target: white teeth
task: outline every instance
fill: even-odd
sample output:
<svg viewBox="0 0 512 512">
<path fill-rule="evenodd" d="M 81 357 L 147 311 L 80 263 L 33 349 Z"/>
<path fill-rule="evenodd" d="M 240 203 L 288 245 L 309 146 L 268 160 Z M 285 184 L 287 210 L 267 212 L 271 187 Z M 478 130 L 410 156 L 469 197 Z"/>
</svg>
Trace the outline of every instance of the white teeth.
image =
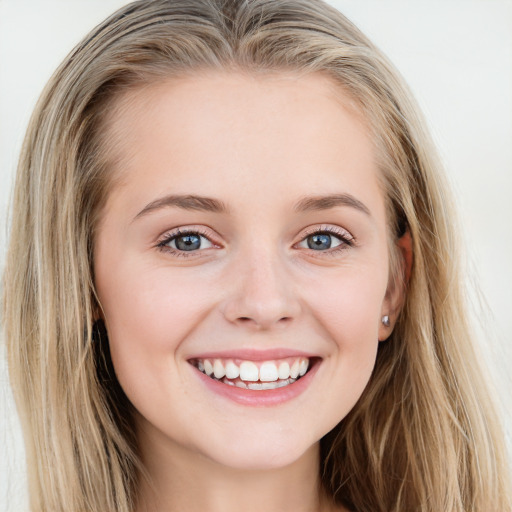
<svg viewBox="0 0 512 512">
<path fill-rule="evenodd" d="M 210 361 L 209 360 L 205 360 L 204 363 L 204 368 L 206 375 L 211 376 L 213 373 L 213 367 Z"/>
<path fill-rule="evenodd" d="M 264 390 L 275 389 L 278 387 L 276 382 L 262 382 L 261 385 L 261 389 Z"/>
<path fill-rule="evenodd" d="M 300 360 L 299 369 L 299 376 L 302 376 L 307 372 L 309 364 L 309 360 L 307 359 L 302 359 Z"/>
<path fill-rule="evenodd" d="M 247 388 L 253 390 L 262 390 L 263 383 L 249 383 L 248 385 L 247 383 Z"/>
<path fill-rule="evenodd" d="M 215 378 L 220 379 L 225 376 L 225 371 L 224 367 L 222 363 L 219 359 L 215 359 L 213 367 L 213 371 Z"/>
<path fill-rule="evenodd" d="M 243 361 L 240 366 L 240 379 L 244 381 L 251 381 L 255 382 L 259 380 L 259 376 L 258 367 L 253 362 L 247 361 Z"/>
<path fill-rule="evenodd" d="M 274 389 L 286 386 L 296 381 L 294 379 L 287 379 L 287 380 L 276 382 L 267 382 L 251 383 L 247 384 L 248 389 L 255 390 L 265 390 Z"/>
<path fill-rule="evenodd" d="M 277 368 L 275 364 L 271 362 L 264 362 L 261 366 L 259 370 L 259 380 L 263 382 L 272 382 L 277 381 L 279 377 Z"/>
<path fill-rule="evenodd" d="M 282 362 L 279 366 L 278 373 L 279 379 L 283 379 L 281 380 L 288 379 L 290 376 L 290 367 L 288 363 L 286 362 Z"/>
<path fill-rule="evenodd" d="M 225 373 L 227 378 L 230 379 L 234 379 L 238 378 L 240 374 L 240 370 L 237 365 L 236 365 L 231 361 L 230 361 L 226 364 Z"/>
<path fill-rule="evenodd" d="M 297 359 L 292 365 L 290 369 L 290 377 L 295 379 L 296 378 L 298 377 L 299 373 L 299 362 Z"/>
<path fill-rule="evenodd" d="M 208 359 L 198 359 L 196 365 L 198 370 L 209 376 L 229 385 L 247 389 L 256 389 L 260 390 L 269 389 L 273 389 L 285 386 L 293 382 L 298 378 L 303 376 L 307 373 L 309 366 L 309 358 L 300 357 L 286 361 L 265 361 L 258 366 L 255 362 L 249 361 L 242 361 L 239 367 L 233 360 L 214 359 L 213 361 Z"/>
<path fill-rule="evenodd" d="M 291 378 L 278 382 L 276 387 L 283 387 L 289 384 L 291 384 L 296 381 L 296 379 L 292 379 Z"/>
<path fill-rule="evenodd" d="M 293 379 L 284 379 L 286 380 L 279 381 L 274 384 L 276 388 L 284 387 L 296 381 Z"/>
</svg>

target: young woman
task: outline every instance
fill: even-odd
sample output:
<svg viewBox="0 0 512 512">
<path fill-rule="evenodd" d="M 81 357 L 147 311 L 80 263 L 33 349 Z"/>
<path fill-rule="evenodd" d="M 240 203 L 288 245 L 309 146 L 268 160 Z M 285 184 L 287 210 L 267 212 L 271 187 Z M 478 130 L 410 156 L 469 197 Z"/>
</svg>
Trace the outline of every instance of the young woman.
<svg viewBox="0 0 512 512">
<path fill-rule="evenodd" d="M 282 511 L 511 511 L 506 455 L 498 421 L 474 355 L 465 310 L 447 189 L 420 116 L 399 77 L 378 50 L 342 15 L 318 0 L 156 0 L 131 3 L 94 30 L 61 65 L 43 94 L 30 125 L 19 165 L 5 283 L 4 310 L 11 377 L 25 433 L 33 511 Z"/>
</svg>

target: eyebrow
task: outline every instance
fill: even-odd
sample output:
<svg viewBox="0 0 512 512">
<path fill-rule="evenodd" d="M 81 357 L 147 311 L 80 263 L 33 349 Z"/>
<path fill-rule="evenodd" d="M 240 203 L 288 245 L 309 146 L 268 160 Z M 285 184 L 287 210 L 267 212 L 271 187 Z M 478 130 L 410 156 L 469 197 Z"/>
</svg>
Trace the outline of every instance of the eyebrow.
<svg viewBox="0 0 512 512">
<path fill-rule="evenodd" d="M 225 203 L 216 199 L 203 196 L 191 195 L 168 195 L 153 201 L 147 205 L 134 217 L 133 221 L 156 210 L 168 207 L 175 207 L 186 210 L 216 213 L 227 213 L 229 210 Z M 346 206 L 354 208 L 371 217 L 370 211 L 366 205 L 350 194 L 343 193 L 320 196 L 307 196 L 298 201 L 294 207 L 295 212 L 304 212 L 321 210 L 325 210 L 340 206 Z"/>
<path fill-rule="evenodd" d="M 211 198 L 202 196 L 190 195 L 167 195 L 167 196 L 157 199 L 147 205 L 137 214 L 133 220 L 135 220 L 154 211 L 167 207 L 176 207 L 186 210 L 212 212 L 215 213 L 224 213 L 228 212 L 227 206 L 221 201 Z"/>
<path fill-rule="evenodd" d="M 295 206 L 295 211 L 299 212 L 303 212 L 329 209 L 340 206 L 348 206 L 360 211 L 369 216 L 371 216 L 370 211 L 366 205 L 352 195 L 345 193 L 340 194 L 334 194 L 323 196 L 308 196 L 301 199 Z"/>
</svg>

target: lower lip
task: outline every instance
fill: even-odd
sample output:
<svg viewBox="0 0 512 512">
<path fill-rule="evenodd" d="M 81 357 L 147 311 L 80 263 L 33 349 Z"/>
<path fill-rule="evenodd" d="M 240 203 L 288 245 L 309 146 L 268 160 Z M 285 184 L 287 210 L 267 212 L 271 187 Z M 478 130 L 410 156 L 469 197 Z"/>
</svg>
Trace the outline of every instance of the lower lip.
<svg viewBox="0 0 512 512">
<path fill-rule="evenodd" d="M 213 392 L 240 404 L 250 406 L 274 406 L 292 400 L 304 392 L 310 384 L 321 362 L 317 362 L 305 375 L 293 383 L 283 387 L 267 390 L 251 390 L 225 384 L 206 375 L 198 370 L 194 367 L 195 372 L 204 384 Z"/>
</svg>

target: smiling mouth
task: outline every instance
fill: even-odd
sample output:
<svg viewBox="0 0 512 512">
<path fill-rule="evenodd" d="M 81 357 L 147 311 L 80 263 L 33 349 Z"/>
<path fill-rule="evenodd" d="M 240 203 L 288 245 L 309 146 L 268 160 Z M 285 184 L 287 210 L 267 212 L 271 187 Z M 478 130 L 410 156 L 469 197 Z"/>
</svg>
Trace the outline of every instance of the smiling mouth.
<svg viewBox="0 0 512 512">
<path fill-rule="evenodd" d="M 203 359 L 193 359 L 189 361 L 196 369 L 213 379 L 227 385 L 249 390 L 270 390 L 289 386 L 305 375 L 310 369 L 314 362 L 313 358 L 301 357 L 292 357 L 283 359 L 267 361 L 257 361 L 213 358 Z"/>
</svg>

